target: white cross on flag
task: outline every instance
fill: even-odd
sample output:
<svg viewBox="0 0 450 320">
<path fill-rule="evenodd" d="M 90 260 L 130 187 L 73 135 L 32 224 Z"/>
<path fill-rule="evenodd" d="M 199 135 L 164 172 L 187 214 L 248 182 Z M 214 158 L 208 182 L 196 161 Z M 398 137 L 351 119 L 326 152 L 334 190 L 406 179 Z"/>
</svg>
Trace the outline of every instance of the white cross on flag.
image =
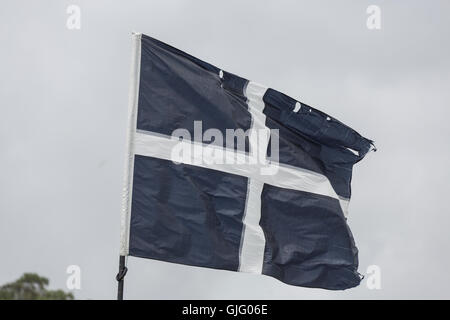
<svg viewBox="0 0 450 320">
<path fill-rule="evenodd" d="M 188 265 L 268 275 L 288 284 L 337 290 L 350 288 L 359 285 L 357 249 L 347 222 L 347 211 L 351 190 L 350 185 L 353 165 L 362 159 L 371 148 L 372 142 L 334 118 L 286 95 L 220 69 L 146 35 L 133 34 L 133 65 L 129 109 L 128 141 L 122 219 L 121 254 Z"/>
</svg>

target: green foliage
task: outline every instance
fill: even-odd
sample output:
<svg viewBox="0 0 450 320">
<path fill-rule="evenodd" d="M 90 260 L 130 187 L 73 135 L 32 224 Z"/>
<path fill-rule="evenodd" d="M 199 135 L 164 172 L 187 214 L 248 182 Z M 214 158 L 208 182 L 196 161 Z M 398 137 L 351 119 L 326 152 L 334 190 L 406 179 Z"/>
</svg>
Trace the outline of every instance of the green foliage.
<svg viewBox="0 0 450 320">
<path fill-rule="evenodd" d="M 74 298 L 73 293 L 67 293 L 61 290 L 50 290 L 46 289 L 49 283 L 49 279 L 42 277 L 35 273 L 24 273 L 19 279 L 14 282 L 6 284 L 0 287 L 0 300 L 73 300 Z"/>
</svg>

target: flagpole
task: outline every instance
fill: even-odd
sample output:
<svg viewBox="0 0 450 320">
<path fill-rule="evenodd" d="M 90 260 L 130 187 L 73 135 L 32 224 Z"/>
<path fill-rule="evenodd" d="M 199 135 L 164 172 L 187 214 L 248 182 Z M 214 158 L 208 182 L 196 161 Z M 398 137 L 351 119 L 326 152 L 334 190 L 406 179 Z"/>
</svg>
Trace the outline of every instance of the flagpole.
<svg viewBox="0 0 450 320">
<path fill-rule="evenodd" d="M 116 277 L 116 279 L 118 282 L 118 287 L 117 300 L 123 300 L 124 279 L 124 278 L 127 272 L 127 268 L 125 265 L 125 256 L 121 256 L 123 255 L 119 256 L 119 271 Z"/>
<path fill-rule="evenodd" d="M 132 179 L 134 164 L 134 159 L 133 142 L 136 129 L 137 110 L 139 90 L 140 62 L 141 48 L 141 34 L 132 32 L 132 47 L 131 68 L 129 94 L 128 109 L 127 148 L 126 149 L 126 160 L 124 174 L 124 180 L 121 222 L 120 250 L 119 263 L 119 271 L 116 277 L 118 284 L 117 300 L 123 300 L 124 278 L 127 272 L 126 261 L 129 251 L 129 232 L 131 205 Z"/>
</svg>

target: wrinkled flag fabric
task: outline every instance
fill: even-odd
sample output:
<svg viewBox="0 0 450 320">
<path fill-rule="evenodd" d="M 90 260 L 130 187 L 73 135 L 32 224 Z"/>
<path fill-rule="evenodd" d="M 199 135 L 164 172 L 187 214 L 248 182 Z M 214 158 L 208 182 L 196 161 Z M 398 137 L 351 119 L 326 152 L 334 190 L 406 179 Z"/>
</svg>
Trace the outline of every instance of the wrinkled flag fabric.
<svg viewBox="0 0 450 320">
<path fill-rule="evenodd" d="M 129 107 L 129 120 L 121 231 L 121 254 L 187 265 L 268 275 L 290 285 L 338 290 L 357 286 L 361 280 L 358 270 L 358 251 L 347 223 L 347 210 L 351 192 L 352 167 L 371 149 L 372 142 L 331 116 L 279 92 L 225 71 L 162 42 L 142 34 L 132 34 L 133 52 Z M 261 174 L 257 164 L 248 166 L 219 164 L 190 161 L 174 161 L 172 149 L 181 140 L 171 137 L 175 129 L 186 129 L 193 138 L 182 141 L 202 150 L 209 145 L 195 130 L 217 129 L 225 138 L 227 129 L 241 130 L 271 129 L 277 133 L 279 151 L 276 161 L 271 152 L 271 143 L 266 146 L 267 161 L 278 166 L 277 173 L 270 175 Z M 229 148 L 225 142 L 216 141 L 226 154 L 238 154 L 246 157 L 252 154 L 252 140 L 247 137 L 245 143 Z"/>
</svg>

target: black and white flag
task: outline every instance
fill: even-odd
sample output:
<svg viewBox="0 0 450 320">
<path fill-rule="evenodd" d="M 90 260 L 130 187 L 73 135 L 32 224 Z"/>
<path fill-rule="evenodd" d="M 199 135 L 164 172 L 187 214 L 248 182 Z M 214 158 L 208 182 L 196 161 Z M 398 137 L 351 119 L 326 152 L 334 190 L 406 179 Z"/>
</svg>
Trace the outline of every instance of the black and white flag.
<svg viewBox="0 0 450 320">
<path fill-rule="evenodd" d="M 121 254 L 188 265 L 268 275 L 292 285 L 333 289 L 344 289 L 356 286 L 361 282 L 358 270 L 358 252 L 346 221 L 351 189 L 352 166 L 362 159 L 371 148 L 372 142 L 332 117 L 284 94 L 220 69 L 146 35 L 133 34 L 133 66 L 130 90 L 128 139 L 121 232 Z"/>
</svg>

